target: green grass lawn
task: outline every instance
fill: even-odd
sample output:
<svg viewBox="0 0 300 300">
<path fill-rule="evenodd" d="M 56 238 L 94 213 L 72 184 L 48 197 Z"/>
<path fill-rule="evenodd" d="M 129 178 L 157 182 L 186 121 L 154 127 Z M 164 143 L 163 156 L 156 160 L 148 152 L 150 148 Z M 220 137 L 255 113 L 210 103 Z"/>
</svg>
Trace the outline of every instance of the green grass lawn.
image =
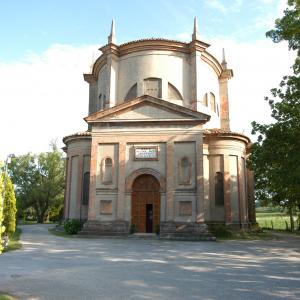
<svg viewBox="0 0 300 300">
<path fill-rule="evenodd" d="M 17 228 L 13 236 L 10 238 L 8 247 L 5 248 L 3 252 L 5 253 L 6 252 L 14 250 L 18 250 L 18 249 L 22 248 L 22 244 L 19 241 L 21 233 L 22 232 L 21 229 Z M 1 300 L 1 297 L 0 299 Z"/>
<path fill-rule="evenodd" d="M 48 230 L 51 234 L 62 237 L 72 238 L 74 236 L 67 233 L 64 231 L 58 231 L 54 228 L 49 228 Z"/>
<path fill-rule="evenodd" d="M 256 215 L 256 219 L 260 227 L 263 228 L 278 230 L 289 230 L 291 227 L 290 220 L 289 216 L 285 213 L 281 212 L 257 212 Z M 297 217 L 298 216 L 294 216 L 295 223 L 295 227 L 297 227 L 296 223 Z"/>
<path fill-rule="evenodd" d="M 0 300 L 16 300 L 18 299 L 10 295 L 6 294 L 4 294 L 0 292 Z"/>
</svg>

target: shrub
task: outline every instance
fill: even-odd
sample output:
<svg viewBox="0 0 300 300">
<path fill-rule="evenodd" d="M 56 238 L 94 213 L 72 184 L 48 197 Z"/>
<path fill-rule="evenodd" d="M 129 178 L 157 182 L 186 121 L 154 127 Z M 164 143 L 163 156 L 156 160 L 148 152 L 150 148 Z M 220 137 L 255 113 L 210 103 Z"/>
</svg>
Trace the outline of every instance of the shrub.
<svg viewBox="0 0 300 300">
<path fill-rule="evenodd" d="M 76 219 L 72 219 L 65 221 L 64 226 L 65 232 L 68 234 L 76 234 L 81 230 L 82 226 L 80 221 Z"/>
<path fill-rule="evenodd" d="M 2 181 L 5 182 L 5 192 L 4 203 L 3 218 L 4 216 L 3 225 L 4 225 L 6 229 L 6 233 L 11 237 L 14 233 L 16 229 L 16 211 L 17 213 L 16 205 L 16 201 L 14 189 L 12 182 L 10 178 L 5 172 L 2 176 Z"/>
<path fill-rule="evenodd" d="M 130 231 L 129 229 L 130 234 L 133 234 L 137 232 L 137 228 L 136 224 L 131 224 L 130 227 Z"/>
<path fill-rule="evenodd" d="M 221 225 L 214 225 L 211 230 L 212 232 L 216 237 L 217 238 L 231 238 L 232 236 L 232 232 L 229 230 L 228 229 L 225 225 L 219 224 Z"/>
</svg>

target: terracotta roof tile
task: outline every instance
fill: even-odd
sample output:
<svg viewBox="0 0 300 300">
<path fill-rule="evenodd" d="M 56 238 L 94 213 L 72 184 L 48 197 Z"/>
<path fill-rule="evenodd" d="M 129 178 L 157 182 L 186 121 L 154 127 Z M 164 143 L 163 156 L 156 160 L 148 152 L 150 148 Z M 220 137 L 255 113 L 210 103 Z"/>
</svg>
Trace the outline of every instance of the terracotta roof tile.
<svg viewBox="0 0 300 300">
<path fill-rule="evenodd" d="M 87 131 L 83 131 L 85 132 L 80 132 L 76 133 L 63 137 L 63 141 L 65 144 L 65 141 L 67 138 L 81 136 L 91 136 L 91 132 Z"/>
<path fill-rule="evenodd" d="M 190 43 L 187 43 L 182 41 L 169 39 L 163 38 L 157 38 L 151 37 L 153 38 L 148 38 L 135 40 L 124 43 L 118 46 L 124 46 L 140 42 L 151 41 L 161 41 L 172 42 L 186 44 L 186 45 Z"/>
<path fill-rule="evenodd" d="M 241 133 L 235 132 L 225 129 L 215 128 L 211 128 L 213 129 L 207 129 L 203 130 L 203 134 L 206 135 L 216 135 L 214 136 L 221 135 L 234 135 L 243 137 L 250 141 L 250 138 L 247 136 Z"/>
</svg>

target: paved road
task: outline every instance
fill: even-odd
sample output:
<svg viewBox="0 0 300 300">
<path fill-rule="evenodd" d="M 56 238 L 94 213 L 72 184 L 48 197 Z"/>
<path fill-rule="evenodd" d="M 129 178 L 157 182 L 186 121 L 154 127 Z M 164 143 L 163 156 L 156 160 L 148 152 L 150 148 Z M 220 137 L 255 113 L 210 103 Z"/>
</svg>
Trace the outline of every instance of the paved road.
<svg viewBox="0 0 300 300">
<path fill-rule="evenodd" d="M 279 236 L 279 240 L 269 241 L 187 242 L 148 240 L 112 239 L 99 239 L 95 240 L 87 239 L 57 237 L 49 234 L 47 225 L 30 225 L 22 227 L 23 233 L 21 237 L 23 249 L 7 253 L 0 256 L 0 291 L 16 295 L 22 299 L 175 299 L 244 299 L 300 299 L 300 237 L 293 237 L 286 240 L 285 236 Z"/>
</svg>

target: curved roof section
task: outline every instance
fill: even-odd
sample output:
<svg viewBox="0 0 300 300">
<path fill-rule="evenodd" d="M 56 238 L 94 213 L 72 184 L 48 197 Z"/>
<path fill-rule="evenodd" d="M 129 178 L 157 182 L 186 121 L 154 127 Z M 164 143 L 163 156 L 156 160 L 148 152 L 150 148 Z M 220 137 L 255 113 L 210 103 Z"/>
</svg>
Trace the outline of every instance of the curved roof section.
<svg viewBox="0 0 300 300">
<path fill-rule="evenodd" d="M 143 39 L 131 41 L 124 43 L 120 45 L 116 45 L 111 43 L 104 46 L 98 49 L 103 52 L 102 53 L 95 62 L 92 70 L 92 74 L 85 74 L 84 78 L 87 81 L 96 80 L 98 79 L 98 75 L 101 69 L 106 63 L 107 59 L 107 55 L 112 54 L 121 57 L 130 53 L 150 50 L 154 50 L 169 51 L 189 54 L 197 51 L 202 52 L 201 59 L 209 65 L 214 70 L 218 77 L 221 76 L 223 69 L 221 65 L 217 59 L 206 50 L 210 45 L 204 42 L 198 40 L 194 40 L 189 43 L 182 42 L 180 41 L 161 38 L 150 38 L 148 39 Z"/>
<path fill-rule="evenodd" d="M 63 137 L 63 142 L 66 144 L 70 141 L 75 139 L 86 138 L 90 139 L 91 137 L 91 133 L 90 131 L 87 131 L 83 132 L 79 132 Z"/>
<path fill-rule="evenodd" d="M 207 129 L 203 130 L 203 135 L 209 137 L 209 136 L 214 137 L 234 137 L 242 140 L 246 142 L 246 144 L 249 144 L 251 141 L 249 137 L 243 134 L 224 129 L 214 128 L 210 128 L 212 129 Z"/>
</svg>

